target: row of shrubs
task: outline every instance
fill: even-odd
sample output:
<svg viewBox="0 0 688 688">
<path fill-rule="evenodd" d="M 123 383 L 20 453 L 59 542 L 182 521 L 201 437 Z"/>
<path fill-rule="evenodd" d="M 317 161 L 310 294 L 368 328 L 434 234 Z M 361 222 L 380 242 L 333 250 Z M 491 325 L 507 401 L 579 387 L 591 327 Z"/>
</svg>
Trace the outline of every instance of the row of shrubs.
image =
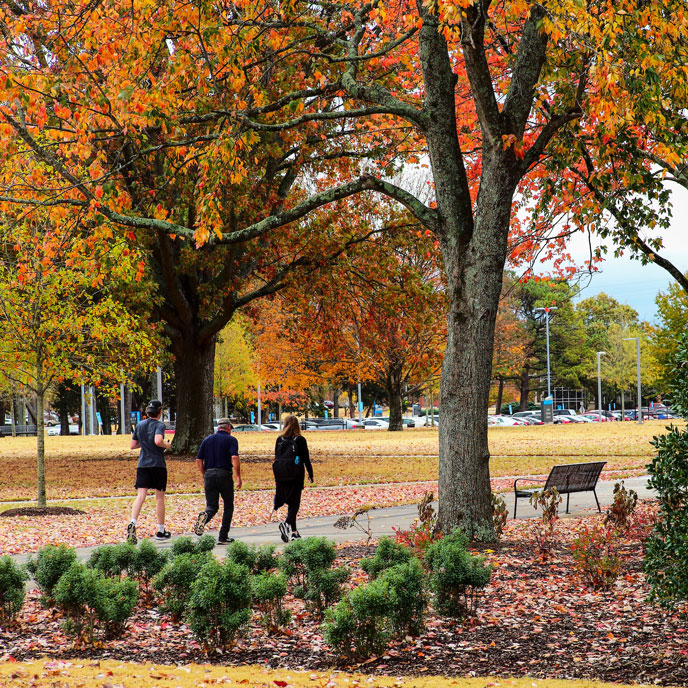
<svg viewBox="0 0 688 688">
<path fill-rule="evenodd" d="M 121 635 L 140 598 L 155 599 L 161 610 L 177 621 L 184 621 L 209 654 L 232 645 L 249 624 L 255 607 L 268 633 L 280 632 L 291 618 L 283 603 L 290 586 L 294 597 L 302 599 L 317 621 L 324 621 L 324 635 L 335 652 L 348 659 L 380 652 L 393 637 L 420 634 L 423 628 L 431 593 L 438 613 L 461 617 L 474 611 L 477 591 L 490 581 L 491 570 L 482 559 L 467 552 L 468 540 L 459 530 L 427 547 L 421 562 L 407 547 L 383 537 L 374 556 L 361 562 L 371 581 L 344 595 L 343 585 L 352 573 L 348 567 L 334 567 L 336 552 L 334 543 L 324 538 L 308 538 L 290 543 L 279 556 L 273 546 L 253 547 L 237 541 L 228 546 L 225 560 L 221 563 L 212 554 L 214 539 L 208 535 L 195 542 L 190 538 L 178 538 L 168 555 L 145 540 L 136 547 L 128 543 L 99 547 L 85 564 L 77 561 L 75 549 L 64 546 L 46 546 L 23 568 L 8 557 L 0 557 L 0 625 L 7 626 L 15 620 L 25 600 L 25 583 L 29 572 L 42 592 L 41 602 L 62 612 L 64 630 L 80 642 L 93 642 L 97 637 L 110 638 Z"/>
</svg>

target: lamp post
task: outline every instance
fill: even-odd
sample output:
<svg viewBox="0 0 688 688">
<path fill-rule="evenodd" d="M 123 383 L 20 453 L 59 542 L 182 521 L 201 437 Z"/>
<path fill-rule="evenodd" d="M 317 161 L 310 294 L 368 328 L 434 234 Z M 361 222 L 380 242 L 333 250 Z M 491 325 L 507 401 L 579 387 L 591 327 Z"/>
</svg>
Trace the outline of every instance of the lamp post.
<svg viewBox="0 0 688 688">
<path fill-rule="evenodd" d="M 546 336 L 546 348 L 547 370 L 547 383 L 548 397 L 551 397 L 551 386 L 550 363 L 549 331 L 549 323 L 551 311 L 557 310 L 557 307 L 546 307 L 542 308 L 535 308 L 534 312 L 545 312 Z"/>
<path fill-rule="evenodd" d="M 631 341 L 635 340 L 636 344 L 636 362 L 637 384 L 637 419 L 638 424 L 643 424 L 641 394 L 641 376 L 640 353 L 640 337 L 629 337 L 624 339 L 624 341 Z"/>
<path fill-rule="evenodd" d="M 602 410 L 602 406 L 601 383 L 601 373 L 600 364 L 601 356 L 607 353 L 604 351 L 599 351 L 596 353 L 597 361 L 597 377 L 598 399 L 598 410 L 601 414 Z"/>
</svg>

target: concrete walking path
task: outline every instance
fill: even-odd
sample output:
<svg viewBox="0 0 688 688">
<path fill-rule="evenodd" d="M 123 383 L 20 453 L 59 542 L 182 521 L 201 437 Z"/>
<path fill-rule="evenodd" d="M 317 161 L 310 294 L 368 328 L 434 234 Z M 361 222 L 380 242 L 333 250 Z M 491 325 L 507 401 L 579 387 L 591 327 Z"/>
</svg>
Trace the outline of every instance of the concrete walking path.
<svg viewBox="0 0 688 688">
<path fill-rule="evenodd" d="M 371 535 L 375 539 L 385 535 L 393 535 L 393 528 L 407 529 L 417 516 L 417 505 L 412 504 L 370 510 Z M 339 514 L 298 520 L 298 528 L 302 537 L 325 536 L 337 542 L 365 541 L 368 536 L 356 527 L 343 530 L 334 527 L 334 523 L 343 515 Z M 234 538 L 252 545 L 259 545 L 267 543 L 283 546 L 278 529 L 278 520 L 250 527 L 231 528 L 230 535 Z M 593 492 L 571 494 L 569 515 L 565 514 L 565 495 L 560 510 L 560 517 L 579 517 L 597 511 Z M 647 476 L 624 479 L 625 488 L 636 490 L 640 499 L 652 498 L 654 494 L 647 486 Z M 598 482 L 596 491 L 601 505 L 603 509 L 613 502 L 613 487 L 617 481 Z M 541 514 L 532 507 L 527 499 L 520 499 L 518 505 L 518 519 L 534 518 Z M 185 533 L 181 535 L 175 535 L 168 541 L 150 540 L 160 549 L 170 549 L 177 538 L 192 533 Z M 96 547 L 76 548 L 79 560 L 87 560 Z M 509 518 L 513 516 L 514 498 L 513 492 L 503 494 L 509 511 Z M 16 562 L 25 563 L 30 555 L 20 554 L 12 557 Z M 222 557 L 225 547 L 217 546 L 214 551 L 217 556 Z M 221 513 L 211 523 L 211 527 L 219 524 Z M 218 530 L 206 529 L 207 533 L 217 537 Z M 365 528 L 367 519 L 364 514 L 359 520 Z M 121 525 L 124 539 L 125 523 Z"/>
</svg>

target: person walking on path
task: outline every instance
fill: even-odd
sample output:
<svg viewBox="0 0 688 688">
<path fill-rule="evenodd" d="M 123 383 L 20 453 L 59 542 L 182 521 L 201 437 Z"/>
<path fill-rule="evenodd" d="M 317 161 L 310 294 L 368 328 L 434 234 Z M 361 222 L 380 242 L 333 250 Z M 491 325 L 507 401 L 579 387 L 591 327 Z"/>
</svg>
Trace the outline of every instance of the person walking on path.
<svg viewBox="0 0 688 688">
<path fill-rule="evenodd" d="M 217 544 L 223 545 L 233 542 L 233 538 L 229 537 L 229 532 L 234 509 L 234 486 L 239 490 L 242 486 L 237 439 L 231 435 L 232 426 L 228 418 L 221 418 L 218 422 L 217 432 L 205 438 L 201 444 L 197 457 L 196 463 L 203 477 L 206 507 L 199 515 L 193 528 L 195 535 L 202 536 L 205 526 L 219 510 L 219 497 L 223 499 L 223 515 Z"/>
<path fill-rule="evenodd" d="M 154 399 L 149 402 L 146 411 L 146 418 L 137 424 L 134 430 L 130 445 L 131 450 L 140 449 L 137 470 L 135 488 L 138 492 L 132 507 L 130 522 L 127 527 L 127 541 L 133 544 L 137 543 L 136 523 L 149 489 L 155 490 L 157 525 L 156 539 L 170 539 L 171 533 L 165 529 L 165 504 L 164 500 L 167 483 L 167 469 L 163 450 L 169 447 L 171 443 L 165 439 L 165 425 L 161 421 L 163 406 L 161 401 Z"/>
<path fill-rule="evenodd" d="M 287 415 L 284 420 L 284 429 L 276 441 L 273 468 L 276 486 L 273 509 L 277 511 L 280 507 L 286 504 L 288 508 L 286 519 L 279 523 L 280 536 L 284 543 L 301 537 L 297 530 L 296 519 L 300 506 L 302 492 L 304 488 L 305 476 L 307 470 L 309 481 L 313 484 L 313 471 L 306 439 L 302 436 L 298 419 L 292 415 Z"/>
</svg>

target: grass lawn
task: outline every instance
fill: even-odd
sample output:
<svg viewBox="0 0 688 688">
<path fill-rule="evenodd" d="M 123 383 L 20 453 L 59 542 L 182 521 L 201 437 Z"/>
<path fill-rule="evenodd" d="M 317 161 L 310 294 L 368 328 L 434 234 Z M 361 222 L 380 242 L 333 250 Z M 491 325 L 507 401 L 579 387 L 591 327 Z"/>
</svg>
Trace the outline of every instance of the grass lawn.
<svg viewBox="0 0 688 688">
<path fill-rule="evenodd" d="M 484 688 L 488 686 L 500 686 L 508 688 L 610 688 L 622 685 L 585 680 L 572 681 L 560 680 L 536 680 L 528 678 L 487 680 L 478 678 L 410 677 L 375 676 L 337 672 L 301 672 L 285 670 L 272 671 L 253 666 L 235 667 L 231 668 L 196 664 L 178 666 L 126 663 L 108 660 L 97 662 L 76 659 L 69 661 L 6 662 L 0 665 L 0 685 L 7 688 L 23 688 L 29 684 L 36 688 L 53 688 L 57 685 L 72 688 L 101 688 L 105 686 L 125 686 L 129 688 L 150 688 L 164 686 L 179 688 L 212 685 L 243 685 L 247 687 L 335 688 L 339 686 L 350 686 L 440 688 L 452 686 L 458 688 Z"/>
<path fill-rule="evenodd" d="M 640 425 L 633 423 L 615 423 L 534 427 L 494 428 L 489 429 L 492 476 L 545 475 L 555 463 L 607 460 L 606 470 L 626 473 L 641 472 L 652 456 L 651 437 L 664 431 L 666 421 L 650 421 Z M 397 433 L 378 431 L 311 432 L 307 435 L 318 486 L 326 486 L 436 480 L 438 448 L 437 429 L 415 429 Z M 46 478 L 48 499 L 130 495 L 133 489 L 137 452 L 128 451 L 129 438 L 120 436 L 80 437 L 58 437 L 46 437 Z M 35 499 L 35 438 L 7 438 L 0 438 L 0 501 Z M 271 470 L 275 433 L 248 433 L 237 435 L 243 464 L 242 472 L 246 490 L 269 488 L 273 485 Z M 168 458 L 169 492 L 196 492 L 200 490 L 199 475 L 192 457 L 182 459 Z"/>
</svg>

